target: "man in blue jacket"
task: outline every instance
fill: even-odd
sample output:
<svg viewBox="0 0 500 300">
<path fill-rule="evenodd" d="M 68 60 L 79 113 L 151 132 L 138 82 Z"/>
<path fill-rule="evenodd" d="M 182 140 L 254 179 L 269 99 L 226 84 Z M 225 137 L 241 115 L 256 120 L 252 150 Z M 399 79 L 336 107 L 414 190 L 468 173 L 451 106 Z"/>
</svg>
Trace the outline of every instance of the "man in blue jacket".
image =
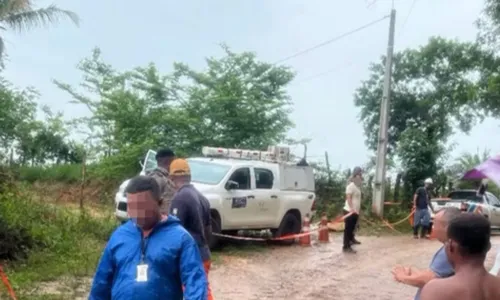
<svg viewBox="0 0 500 300">
<path fill-rule="evenodd" d="M 197 244 L 191 236 L 180 224 L 178 219 L 173 216 L 162 216 L 160 212 L 161 198 L 160 189 L 154 178 L 145 176 L 137 176 L 131 180 L 126 189 L 128 205 L 128 214 L 132 219 L 114 231 L 105 249 L 97 269 L 89 297 L 90 300 L 128 300 L 132 299 L 207 300 L 207 280 Z M 186 288 L 183 294 L 183 284 Z"/>
</svg>

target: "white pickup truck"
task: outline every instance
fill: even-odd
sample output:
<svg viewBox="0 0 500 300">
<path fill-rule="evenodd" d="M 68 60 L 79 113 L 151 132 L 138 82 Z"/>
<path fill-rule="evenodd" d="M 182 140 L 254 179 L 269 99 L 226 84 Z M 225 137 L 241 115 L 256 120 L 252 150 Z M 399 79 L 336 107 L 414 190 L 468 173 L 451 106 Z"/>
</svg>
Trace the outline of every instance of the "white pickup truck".
<svg viewBox="0 0 500 300">
<path fill-rule="evenodd" d="M 204 147 L 204 153 L 207 157 L 188 158 L 188 162 L 191 169 L 193 185 L 209 200 L 211 206 L 212 232 L 233 234 L 240 230 L 255 230 L 270 229 L 275 236 L 281 236 L 301 232 L 303 216 L 312 214 L 316 197 L 314 176 L 312 166 L 300 166 L 295 163 L 265 159 L 259 153 L 271 153 L 267 152 L 253 151 L 260 159 L 253 157 L 249 159 L 234 158 L 248 150 Z M 115 197 L 116 207 L 116 216 L 121 220 L 127 220 L 127 205 L 124 190 L 128 183 L 128 179 L 120 187 Z M 150 149 L 143 165 L 142 174 L 156 167 L 155 152 Z M 212 247 L 216 245 L 219 240 L 213 235 L 210 242 Z"/>
<path fill-rule="evenodd" d="M 478 195 L 476 190 L 459 190 L 453 191 L 448 194 L 447 198 L 431 199 L 432 206 L 436 212 L 445 207 L 449 207 L 450 206 L 460 208 L 464 205 L 466 205 L 470 208 L 479 208 L 480 213 L 481 213 L 491 221 L 492 228 L 500 228 L 500 201 L 494 194 L 487 192 L 482 196 Z M 435 214 L 431 214 L 431 219 L 433 220 Z"/>
</svg>

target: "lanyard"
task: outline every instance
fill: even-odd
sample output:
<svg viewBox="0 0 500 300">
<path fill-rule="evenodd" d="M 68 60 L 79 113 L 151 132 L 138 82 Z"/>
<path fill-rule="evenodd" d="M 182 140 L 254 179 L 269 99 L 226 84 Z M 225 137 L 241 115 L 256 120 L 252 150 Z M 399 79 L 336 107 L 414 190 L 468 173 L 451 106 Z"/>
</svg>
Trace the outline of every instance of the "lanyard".
<svg viewBox="0 0 500 300">
<path fill-rule="evenodd" d="M 147 247 L 146 238 L 144 237 L 142 231 L 141 234 L 141 264 L 143 264 L 145 259 L 145 254 Z"/>
</svg>

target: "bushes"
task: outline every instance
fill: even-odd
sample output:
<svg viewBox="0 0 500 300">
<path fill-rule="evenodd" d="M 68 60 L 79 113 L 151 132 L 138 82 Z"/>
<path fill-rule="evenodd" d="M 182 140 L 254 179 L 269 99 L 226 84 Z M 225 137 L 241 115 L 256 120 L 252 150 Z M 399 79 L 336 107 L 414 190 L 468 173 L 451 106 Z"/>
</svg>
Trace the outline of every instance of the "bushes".
<svg viewBox="0 0 500 300">
<path fill-rule="evenodd" d="M 88 214 L 62 207 L 33 200 L 28 192 L 15 192 L 11 190 L 0 193 L 0 240 L 9 239 L 4 241 L 9 247 L 5 248 L 1 245 L 0 260 L 25 260 L 22 264 L 12 262 L 8 265 L 12 282 L 17 287 L 22 287 L 33 281 L 51 280 L 68 273 L 68 269 L 74 275 L 89 275 L 93 273 L 104 245 L 117 224 L 111 214 L 100 211 L 101 217 L 92 217 Z M 12 244 L 8 241 L 16 242 Z"/>
<path fill-rule="evenodd" d="M 37 181 L 50 182 L 56 182 L 73 183 L 81 181 L 82 175 L 82 164 L 60 164 L 58 165 L 27 166 L 20 166 L 14 169 L 16 176 L 20 181 L 24 181 L 29 183 L 33 183 Z"/>
</svg>

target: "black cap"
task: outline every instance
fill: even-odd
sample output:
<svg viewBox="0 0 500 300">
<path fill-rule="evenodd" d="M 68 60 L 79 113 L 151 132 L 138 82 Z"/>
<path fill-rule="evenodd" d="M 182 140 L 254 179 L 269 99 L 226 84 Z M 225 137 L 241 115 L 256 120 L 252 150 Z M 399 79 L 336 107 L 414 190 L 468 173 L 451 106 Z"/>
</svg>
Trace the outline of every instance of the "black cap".
<svg viewBox="0 0 500 300">
<path fill-rule="evenodd" d="M 361 173 L 363 172 L 361 167 L 355 167 L 354 169 L 353 167 L 352 175 L 353 177 L 359 175 L 363 174 Z"/>
<path fill-rule="evenodd" d="M 173 157 L 175 156 L 174 151 L 168 148 L 164 148 L 159 150 L 158 150 L 155 157 L 156 159 L 156 160 L 169 157 Z"/>
</svg>

